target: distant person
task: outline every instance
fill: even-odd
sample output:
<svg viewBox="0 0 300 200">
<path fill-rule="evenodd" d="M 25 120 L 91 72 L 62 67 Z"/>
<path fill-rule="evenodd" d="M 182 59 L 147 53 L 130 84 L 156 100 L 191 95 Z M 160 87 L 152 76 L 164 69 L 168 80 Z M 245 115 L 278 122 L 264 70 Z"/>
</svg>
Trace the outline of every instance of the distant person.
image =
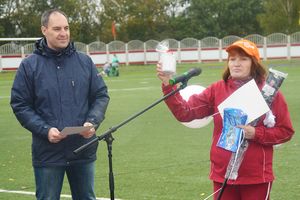
<svg viewBox="0 0 300 200">
<path fill-rule="evenodd" d="M 232 155 L 232 152 L 218 146 L 217 144 L 223 129 L 223 121 L 220 114 L 214 115 L 218 110 L 217 106 L 221 103 L 235 91 L 253 78 L 260 89 L 264 86 L 267 73 L 260 60 L 259 52 L 255 44 L 247 40 L 239 40 L 228 47 L 226 50 L 228 54 L 227 64 L 223 74 L 223 79 L 212 84 L 205 89 L 202 93 L 193 95 L 186 101 L 177 93 L 165 100 L 168 107 L 176 118 L 183 123 L 213 115 L 214 121 L 214 128 L 210 153 L 210 159 L 211 163 L 210 170 L 210 178 L 213 182 L 214 198 L 216 200 L 225 178 L 227 167 Z M 244 130 L 245 138 L 248 142 L 248 148 L 247 148 L 240 166 L 236 180 L 229 179 L 223 193 L 221 200 L 265 200 L 270 199 L 270 193 L 272 184 L 274 177 L 272 166 L 273 156 L 273 146 L 290 140 L 294 132 L 287 105 L 282 93 L 278 91 L 270 107 L 272 112 L 275 117 L 275 123 L 270 128 L 265 123 L 266 115 L 260 118 L 256 125 L 239 125 L 238 127 Z M 157 74 L 162 83 L 162 90 L 165 95 L 178 87 L 169 85 L 170 75 L 163 74 L 160 64 L 157 64 Z"/>
<path fill-rule="evenodd" d="M 111 66 L 108 76 L 119 76 L 119 68 L 118 70 L 119 65 L 119 61 L 117 56 L 115 55 L 117 54 L 114 54 L 112 59 Z"/>
<path fill-rule="evenodd" d="M 117 56 L 115 55 L 117 54 L 114 54 L 112 60 L 111 64 L 113 68 L 114 67 L 118 67 L 119 65 L 119 60 Z"/>
<path fill-rule="evenodd" d="M 102 68 L 101 75 L 108 76 L 111 69 L 111 64 L 108 62 L 106 62 L 103 66 Z"/>
<path fill-rule="evenodd" d="M 95 138 L 95 131 L 104 119 L 109 100 L 106 86 L 101 76 L 97 76 L 97 70 L 90 57 L 77 51 L 70 39 L 70 33 L 68 20 L 66 14 L 60 10 L 56 9 L 52 9 L 44 12 L 41 18 L 41 30 L 44 37 L 35 43 L 36 48 L 33 54 L 22 60 L 14 81 L 11 92 L 11 106 L 17 118 L 23 127 L 29 130 L 32 134 L 32 162 L 34 171 L 36 188 L 36 198 L 39 200 L 59 200 L 62 188 L 65 172 L 68 179 L 73 199 L 80 200 L 95 200 L 94 180 L 97 145 L 92 146 L 82 153 L 77 155 L 73 154 L 73 151 L 84 144 Z M 86 131 L 72 135 L 62 135 L 61 132 L 64 128 L 72 126 L 96 126 Z"/>
</svg>

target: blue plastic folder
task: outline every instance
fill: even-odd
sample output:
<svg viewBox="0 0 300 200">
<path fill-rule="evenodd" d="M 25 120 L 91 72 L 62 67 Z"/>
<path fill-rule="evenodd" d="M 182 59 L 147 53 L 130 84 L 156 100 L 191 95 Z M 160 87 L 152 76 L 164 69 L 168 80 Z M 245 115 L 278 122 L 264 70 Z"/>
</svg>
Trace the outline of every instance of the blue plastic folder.
<svg viewBox="0 0 300 200">
<path fill-rule="evenodd" d="M 242 135 L 242 129 L 235 127 L 238 125 L 245 125 L 247 120 L 247 114 L 244 113 L 241 109 L 231 108 L 225 108 L 224 110 L 223 123 L 223 127 L 221 135 L 217 144 L 220 147 L 233 152 L 236 152 L 241 141 Z"/>
</svg>

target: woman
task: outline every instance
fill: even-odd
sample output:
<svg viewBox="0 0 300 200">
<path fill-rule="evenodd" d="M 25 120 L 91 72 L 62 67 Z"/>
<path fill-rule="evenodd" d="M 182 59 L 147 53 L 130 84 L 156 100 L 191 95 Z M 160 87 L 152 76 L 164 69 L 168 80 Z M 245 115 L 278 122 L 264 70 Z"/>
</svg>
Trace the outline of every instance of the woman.
<svg viewBox="0 0 300 200">
<path fill-rule="evenodd" d="M 243 129 L 245 134 L 245 138 L 248 142 L 248 146 L 238 172 L 238 177 L 234 180 L 228 180 L 227 185 L 222 195 L 222 200 L 264 200 L 270 198 L 270 190 L 274 177 L 272 168 L 273 146 L 290 140 L 294 132 L 290 118 L 287 105 L 282 93 L 278 91 L 270 108 L 274 114 L 276 123 L 273 127 L 268 128 L 263 121 L 265 116 L 261 117 L 255 126 L 247 125 L 238 127 Z M 188 122 L 192 120 L 206 117 L 214 114 L 218 112 L 217 106 L 240 87 L 252 79 L 254 79 L 260 90 L 263 86 L 268 73 L 261 63 L 258 49 L 255 44 L 247 40 L 243 39 L 234 43 L 227 48 L 228 56 L 227 65 L 223 74 L 223 79 L 212 84 L 201 93 L 191 96 L 188 102 L 185 102 L 178 92 L 164 101 L 172 112 L 176 119 L 182 122 Z M 218 192 L 222 186 L 229 161 L 232 155 L 232 152 L 216 146 L 223 128 L 222 117 L 218 114 L 214 116 L 214 127 L 210 157 L 211 162 L 210 177 L 212 181 L 215 194 L 214 199 L 218 198 Z M 162 81 L 162 89 L 165 95 L 173 90 L 176 86 L 172 86 L 168 83 L 170 76 L 163 73 L 159 64 L 157 66 L 157 75 Z"/>
</svg>

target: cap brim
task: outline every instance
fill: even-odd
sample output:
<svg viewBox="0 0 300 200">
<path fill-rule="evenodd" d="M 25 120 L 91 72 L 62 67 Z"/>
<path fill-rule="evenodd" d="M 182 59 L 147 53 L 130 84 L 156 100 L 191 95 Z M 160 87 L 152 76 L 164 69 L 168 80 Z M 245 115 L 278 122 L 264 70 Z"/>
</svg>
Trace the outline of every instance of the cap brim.
<svg viewBox="0 0 300 200">
<path fill-rule="evenodd" d="M 260 60 L 260 58 L 255 55 L 254 56 L 252 52 L 248 52 L 250 51 L 246 48 L 242 46 L 236 45 L 232 45 L 226 48 L 226 52 L 228 52 L 233 49 L 237 49 L 238 48 L 243 50 L 247 55 L 255 57 L 259 62 Z"/>
<path fill-rule="evenodd" d="M 248 55 L 253 56 L 255 55 L 252 55 L 252 53 L 248 51 L 248 49 L 242 46 L 236 45 L 232 45 L 226 48 L 227 53 L 228 52 L 233 49 L 239 48 L 246 52 Z"/>
</svg>

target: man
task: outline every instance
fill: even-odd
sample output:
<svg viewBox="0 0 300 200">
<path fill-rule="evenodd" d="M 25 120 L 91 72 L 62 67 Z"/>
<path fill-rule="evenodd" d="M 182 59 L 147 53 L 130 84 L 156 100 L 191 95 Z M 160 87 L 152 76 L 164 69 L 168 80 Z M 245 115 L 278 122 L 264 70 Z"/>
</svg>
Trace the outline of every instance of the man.
<svg viewBox="0 0 300 200">
<path fill-rule="evenodd" d="M 84 200 L 90 200 L 95 199 L 94 186 L 94 163 L 96 159 L 97 144 L 78 155 L 73 154 L 73 151 L 84 144 L 95 138 L 95 131 L 103 120 L 109 100 L 107 92 L 107 88 L 101 76 L 97 76 L 97 70 L 90 57 L 76 51 L 74 45 L 70 40 L 70 33 L 68 21 L 66 15 L 61 11 L 57 9 L 45 11 L 41 19 L 41 30 L 44 37 L 36 42 L 36 48 L 33 54 L 23 60 L 20 65 L 13 84 L 11 94 L 11 106 L 17 118 L 21 124 L 32 133 L 32 161 L 34 170 L 36 187 L 36 197 L 40 200 L 59 200 L 65 172 L 68 179 L 73 199 Z M 93 128 L 78 134 L 69 135 L 61 134 L 62 128 L 71 126 L 92 126 Z"/>
<path fill-rule="evenodd" d="M 115 55 L 117 54 L 114 54 L 112 60 L 111 66 L 108 76 L 119 76 L 119 68 L 118 70 L 119 65 L 119 61 L 117 56 Z"/>
<path fill-rule="evenodd" d="M 112 60 L 112 67 L 118 67 L 119 65 L 119 61 L 117 56 L 115 55 L 117 54 L 114 54 Z"/>
<path fill-rule="evenodd" d="M 102 68 L 103 68 L 103 71 L 99 74 L 101 75 L 108 76 L 111 69 L 111 65 L 108 61 L 106 62 L 105 63 Z"/>
</svg>

